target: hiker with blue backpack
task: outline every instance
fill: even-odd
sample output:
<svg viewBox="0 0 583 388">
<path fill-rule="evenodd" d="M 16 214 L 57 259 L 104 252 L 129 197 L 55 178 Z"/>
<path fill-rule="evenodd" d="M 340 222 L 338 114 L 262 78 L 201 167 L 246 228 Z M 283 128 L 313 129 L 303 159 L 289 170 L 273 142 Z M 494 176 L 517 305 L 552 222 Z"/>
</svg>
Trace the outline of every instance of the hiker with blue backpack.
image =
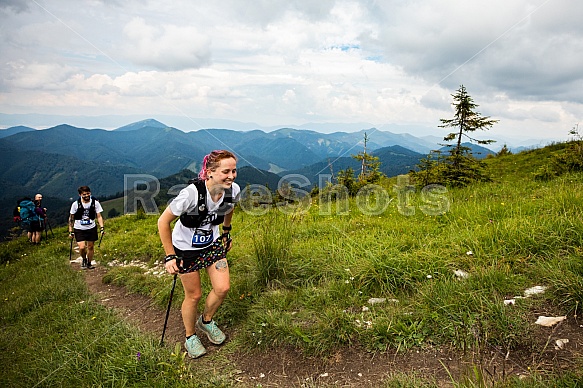
<svg viewBox="0 0 583 388">
<path fill-rule="evenodd" d="M 27 231 L 29 241 L 35 244 L 40 244 L 41 236 L 44 229 L 44 219 L 42 209 L 38 208 L 30 197 L 25 197 L 20 200 L 19 205 L 20 224 L 23 229 Z"/>
<path fill-rule="evenodd" d="M 91 269 L 95 268 L 92 264 L 94 253 L 94 244 L 98 239 L 97 222 L 99 225 L 102 237 L 104 233 L 104 221 L 102 215 L 103 209 L 99 201 L 92 197 L 90 188 L 87 186 L 78 187 L 79 199 L 71 204 L 69 222 L 69 237 L 76 240 L 82 260 L 81 269 Z"/>
<path fill-rule="evenodd" d="M 186 338 L 185 347 L 189 356 L 195 359 L 205 354 L 206 350 L 196 333 L 205 334 L 211 343 L 219 345 L 227 338 L 212 318 L 226 297 L 230 287 L 230 276 L 226 256 L 232 245 L 230 235 L 234 204 L 239 200 L 240 188 L 234 181 L 237 175 L 235 154 L 224 150 L 216 150 L 204 157 L 201 170 L 197 179 L 193 180 L 170 202 L 158 220 L 158 230 L 165 253 L 165 268 L 167 272 L 174 275 L 174 283 L 178 274 L 184 290 L 184 298 L 181 309 Z M 212 288 L 206 298 L 203 312 L 197 319 L 199 302 L 202 297 L 202 290 L 200 270 L 206 269 Z M 173 229 L 170 224 L 179 217 Z M 219 230 L 219 224 L 223 224 L 221 234 Z"/>
</svg>

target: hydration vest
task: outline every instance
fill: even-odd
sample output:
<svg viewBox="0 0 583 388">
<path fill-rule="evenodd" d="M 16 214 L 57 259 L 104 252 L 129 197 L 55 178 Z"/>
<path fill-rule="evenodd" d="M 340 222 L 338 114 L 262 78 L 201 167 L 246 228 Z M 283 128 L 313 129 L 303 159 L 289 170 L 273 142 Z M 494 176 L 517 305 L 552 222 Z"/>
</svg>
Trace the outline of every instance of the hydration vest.
<svg viewBox="0 0 583 388">
<path fill-rule="evenodd" d="M 78 208 L 75 214 L 74 215 L 74 219 L 76 220 L 80 220 L 82 219 L 86 209 L 83 207 L 82 202 L 80 197 L 77 201 Z M 94 220 L 96 217 L 95 202 L 95 198 L 91 197 L 91 203 L 89 209 L 89 216 L 88 214 L 89 219 Z"/>
<path fill-rule="evenodd" d="M 196 228 L 201 226 L 207 217 L 209 212 L 206 203 L 206 196 L 207 190 L 205 182 L 197 178 L 188 181 L 188 184 L 194 184 L 198 192 L 198 196 L 197 207 L 192 212 L 181 214 L 180 219 L 183 226 L 190 228 Z M 218 225 L 223 223 L 225 214 L 227 214 L 232 208 L 233 197 L 232 196 L 232 189 L 226 189 L 223 195 L 222 200 L 216 212 L 216 217 L 209 222 L 213 225 Z"/>
</svg>

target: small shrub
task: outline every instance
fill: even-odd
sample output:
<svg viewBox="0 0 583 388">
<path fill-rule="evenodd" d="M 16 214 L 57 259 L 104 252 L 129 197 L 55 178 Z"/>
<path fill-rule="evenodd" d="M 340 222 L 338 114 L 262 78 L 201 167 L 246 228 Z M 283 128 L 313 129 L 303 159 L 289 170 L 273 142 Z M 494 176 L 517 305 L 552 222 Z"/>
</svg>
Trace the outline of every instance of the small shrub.
<svg viewBox="0 0 583 388">
<path fill-rule="evenodd" d="M 544 165 L 540 167 L 533 173 L 533 179 L 536 181 L 548 181 L 556 177 L 557 173 L 557 168 L 554 168 L 548 165 Z"/>
</svg>

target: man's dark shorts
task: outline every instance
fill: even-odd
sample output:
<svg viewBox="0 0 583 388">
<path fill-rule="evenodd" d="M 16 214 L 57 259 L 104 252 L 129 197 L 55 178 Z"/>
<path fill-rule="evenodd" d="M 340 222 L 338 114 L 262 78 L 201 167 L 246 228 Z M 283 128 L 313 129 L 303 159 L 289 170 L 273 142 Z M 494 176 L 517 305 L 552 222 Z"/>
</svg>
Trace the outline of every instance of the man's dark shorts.
<svg viewBox="0 0 583 388">
<path fill-rule="evenodd" d="M 97 227 L 96 225 L 94 228 L 87 230 L 74 229 L 75 240 L 78 241 L 91 241 L 93 242 L 98 240 L 98 236 Z"/>
<path fill-rule="evenodd" d="M 44 221 L 40 220 L 42 221 L 33 221 L 30 223 L 29 230 L 31 232 L 40 232 L 44 231 Z"/>
</svg>

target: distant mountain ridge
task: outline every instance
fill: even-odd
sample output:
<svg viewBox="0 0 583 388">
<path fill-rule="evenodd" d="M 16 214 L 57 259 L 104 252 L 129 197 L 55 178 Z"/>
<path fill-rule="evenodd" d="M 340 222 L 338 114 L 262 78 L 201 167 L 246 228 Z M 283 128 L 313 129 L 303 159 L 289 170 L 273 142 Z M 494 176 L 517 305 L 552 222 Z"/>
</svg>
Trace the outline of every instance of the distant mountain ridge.
<svg viewBox="0 0 583 388">
<path fill-rule="evenodd" d="M 306 129 L 281 128 L 272 132 L 254 130 L 246 132 L 216 128 L 187 132 L 167 126 L 153 118 L 129 124 L 113 130 L 79 128 L 64 124 L 42 130 L 36 130 L 26 127 L 14 127 L 1 131 L 10 135 L 0 138 L 0 148 L 17 156 L 4 158 L 4 165 L 8 166 L 0 176 L 5 185 L 0 198 L 19 196 L 23 192 L 36 188 L 56 197 L 69 198 L 79 182 L 93 185 L 98 195 L 108 196 L 123 190 L 124 174 L 149 174 L 159 179 L 184 170 L 198 171 L 204 155 L 214 149 L 227 149 L 233 151 L 239 159 L 238 168 L 253 167 L 245 172 L 247 182 L 263 184 L 262 180 L 274 181 L 276 174 L 297 173 L 314 174 L 320 171 L 338 171 L 353 165 L 356 172 L 358 162 L 349 156 L 362 151 L 364 134 L 368 136 L 367 150 L 380 158 L 382 172 L 390 176 L 405 173 L 414 168 L 420 158 L 436 147 L 431 142 L 408 135 L 380 131 L 373 128 L 352 133 L 337 132 L 326 134 Z M 53 170 L 47 164 L 57 167 Z"/>
<path fill-rule="evenodd" d="M 114 130 L 120 132 L 127 131 L 131 131 L 138 130 L 144 128 L 150 127 L 153 128 L 166 128 L 168 127 L 164 124 L 154 119 L 148 119 L 144 120 L 129 124 L 116 129 Z"/>
<path fill-rule="evenodd" d="M 24 132 L 35 131 L 35 129 L 33 128 L 28 127 L 24 126 L 14 126 L 16 127 L 12 127 L 5 129 L 0 129 L 0 138 L 2 138 L 10 136 L 19 133 Z"/>
<path fill-rule="evenodd" d="M 243 132 L 226 129 L 210 129 L 188 132 L 169 127 L 155 120 L 150 119 L 130 124 L 111 131 L 79 128 L 64 124 L 42 130 L 32 130 L 13 134 L 1 139 L 17 149 L 29 149 L 71 156 L 87 161 L 92 161 L 114 165 L 125 165 L 150 171 L 158 177 L 166 176 L 186 168 L 195 168 L 209 149 L 224 148 L 236 152 L 242 164 L 268 170 L 274 165 L 281 169 L 289 170 L 319 162 L 324 158 L 349 155 L 358 152 L 365 132 L 322 134 L 314 131 L 284 128 L 268 133 L 259 130 Z M 397 135 L 372 129 L 366 132 L 372 134 L 368 147 L 372 150 L 393 145 L 402 145 L 417 152 L 426 153 L 433 147 L 429 142 L 409 136 Z"/>
<path fill-rule="evenodd" d="M 0 199 L 14 197 L 31 196 L 39 192 L 46 196 L 65 199 L 78 197 L 77 188 L 83 185 L 89 185 L 96 194 L 100 196 L 111 195 L 123 191 L 124 182 L 123 178 L 124 174 L 145 174 L 146 171 L 126 166 L 113 166 L 83 161 L 74 157 L 32 150 L 25 152 L 0 144 L 0 165 L 5 166 L 0 172 L 0 182 L 4 182 Z"/>
</svg>

